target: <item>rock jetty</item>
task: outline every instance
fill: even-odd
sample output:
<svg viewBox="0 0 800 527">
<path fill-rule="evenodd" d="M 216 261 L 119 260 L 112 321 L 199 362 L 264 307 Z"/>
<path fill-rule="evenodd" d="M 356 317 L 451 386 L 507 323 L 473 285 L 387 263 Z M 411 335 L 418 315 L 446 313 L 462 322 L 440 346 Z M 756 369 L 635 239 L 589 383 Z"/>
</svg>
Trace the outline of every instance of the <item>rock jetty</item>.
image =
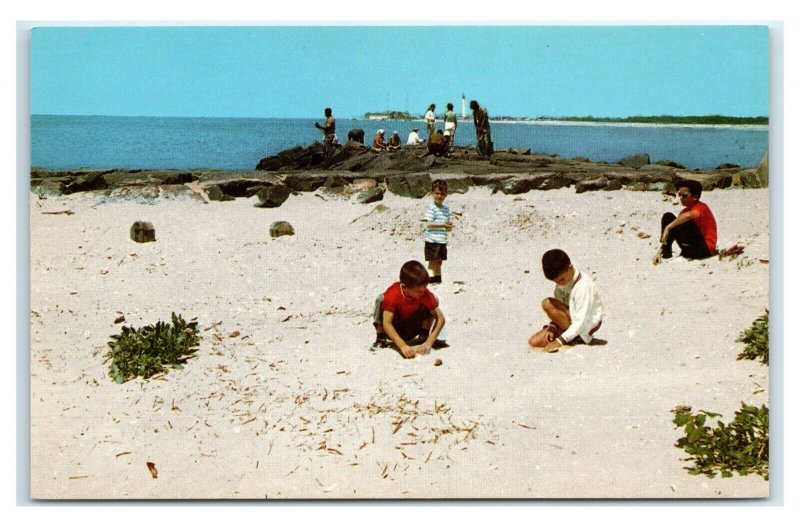
<svg viewBox="0 0 800 527">
<path fill-rule="evenodd" d="M 154 199 L 171 195 L 190 194 L 207 202 L 258 196 L 260 207 L 278 207 L 295 192 L 323 192 L 359 194 L 359 202 L 368 203 L 379 200 L 386 191 L 403 196 L 421 198 L 429 192 L 431 180 L 439 178 L 447 180 L 451 193 L 464 193 L 472 186 L 485 185 L 507 195 L 571 187 L 577 192 L 621 190 L 673 192 L 682 179 L 698 180 L 705 190 L 734 187 L 743 188 L 768 187 L 768 153 L 757 167 L 746 168 L 724 163 L 713 170 L 690 170 L 670 160 L 651 161 L 648 153 L 637 153 L 614 162 L 593 162 L 585 158 L 568 159 L 555 155 L 533 153 L 528 149 L 512 149 L 496 152 L 489 158 L 478 155 L 474 148 L 456 148 L 448 158 L 425 155 L 425 148 L 408 146 L 394 152 L 376 152 L 356 141 L 348 141 L 326 160 L 320 143 L 293 148 L 260 160 L 253 171 L 90 170 L 56 171 L 35 169 L 31 171 L 31 191 L 41 195 L 57 195 L 91 191 L 105 194 L 111 199 Z"/>
</svg>

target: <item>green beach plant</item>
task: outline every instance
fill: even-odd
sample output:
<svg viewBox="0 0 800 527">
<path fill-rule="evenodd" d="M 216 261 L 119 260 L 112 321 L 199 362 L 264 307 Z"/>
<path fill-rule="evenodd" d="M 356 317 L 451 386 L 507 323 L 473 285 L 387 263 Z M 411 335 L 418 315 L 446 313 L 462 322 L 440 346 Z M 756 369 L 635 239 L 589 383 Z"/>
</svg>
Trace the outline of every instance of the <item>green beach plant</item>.
<svg viewBox="0 0 800 527">
<path fill-rule="evenodd" d="M 108 344 L 110 351 L 105 355 L 106 360 L 111 359 L 109 375 L 118 384 L 139 376 L 146 379 L 163 372 L 170 366 L 179 369 L 197 350 L 200 338 L 195 319 L 188 323 L 179 315 L 171 314 L 171 325 L 159 320 L 154 326 L 150 325 L 138 328 L 123 326 L 120 334 L 111 336 Z"/>
<path fill-rule="evenodd" d="M 769 409 L 763 405 L 759 408 L 742 403 L 741 409 L 736 412 L 732 422 L 728 425 L 718 419 L 722 415 L 701 410 L 695 414 L 689 406 L 679 406 L 672 410 L 675 415 L 673 422 L 677 428 L 683 427 L 685 436 L 678 439 L 675 446 L 684 450 L 690 457 L 684 460 L 694 462 L 694 467 L 684 467 L 693 475 L 705 475 L 711 479 L 719 472 L 723 478 L 731 477 L 735 471 L 738 475 L 758 474 L 768 481 L 769 469 Z M 710 419 L 717 419 L 716 426 L 712 427 L 707 425 Z"/>
<path fill-rule="evenodd" d="M 737 356 L 737 360 L 745 359 L 756 360 L 760 360 L 763 364 L 768 365 L 769 361 L 769 312 L 767 309 L 765 314 L 755 320 L 750 328 L 741 333 L 737 341 L 745 343 L 745 350 Z"/>
</svg>

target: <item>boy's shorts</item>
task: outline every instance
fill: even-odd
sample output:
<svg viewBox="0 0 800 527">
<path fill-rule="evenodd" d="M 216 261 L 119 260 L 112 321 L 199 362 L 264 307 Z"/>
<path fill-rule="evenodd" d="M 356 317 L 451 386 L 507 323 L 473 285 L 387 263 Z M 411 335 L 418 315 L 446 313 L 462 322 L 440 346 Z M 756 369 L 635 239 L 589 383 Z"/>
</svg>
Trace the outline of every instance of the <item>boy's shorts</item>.
<svg viewBox="0 0 800 527">
<path fill-rule="evenodd" d="M 589 344 L 585 342 L 581 336 L 577 336 L 565 344 L 571 346 Z M 554 324 L 552 323 L 543 327 L 546 329 L 549 328 L 556 333 L 556 338 L 560 337 L 561 333 L 564 333 Z M 596 326 L 592 328 L 589 333 L 591 337 L 599 330 L 602 324 L 601 320 Z"/>
<path fill-rule="evenodd" d="M 430 328 L 425 328 L 424 323 L 434 317 L 430 310 L 421 306 L 411 317 L 405 320 L 401 320 L 393 319 L 393 326 L 403 340 L 407 342 L 420 335 L 427 336 L 429 332 Z M 381 304 L 384 298 L 384 294 L 379 294 L 376 299 L 373 314 L 373 323 L 378 324 L 383 323 Z"/>
<path fill-rule="evenodd" d="M 424 251 L 426 261 L 439 260 L 447 260 L 447 244 L 427 242 L 426 240 Z"/>
</svg>

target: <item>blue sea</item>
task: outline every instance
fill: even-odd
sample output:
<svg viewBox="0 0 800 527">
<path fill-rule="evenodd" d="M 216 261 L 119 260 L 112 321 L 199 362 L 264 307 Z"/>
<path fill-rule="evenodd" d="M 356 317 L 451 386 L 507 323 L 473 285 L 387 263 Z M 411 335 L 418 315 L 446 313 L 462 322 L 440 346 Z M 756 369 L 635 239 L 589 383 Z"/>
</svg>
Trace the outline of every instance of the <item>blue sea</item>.
<svg viewBox="0 0 800 527">
<path fill-rule="evenodd" d="M 132 117 L 32 115 L 31 120 L 31 167 L 64 170 L 83 168 L 98 169 L 195 169 L 254 170 L 260 159 L 298 145 L 307 146 L 323 136 L 313 125 L 321 119 Z M 596 161 L 616 162 L 626 156 L 647 152 L 653 161 L 672 160 L 691 169 L 712 169 L 723 163 L 731 163 L 746 167 L 756 166 L 768 148 L 768 126 L 683 126 L 561 123 L 555 122 L 495 122 L 491 125 L 495 150 L 513 147 L 570 158 L 580 156 Z M 397 130 L 404 143 L 412 127 L 419 127 L 424 136 L 424 123 L 413 121 L 372 121 L 337 118 L 337 133 L 341 142 L 345 142 L 348 130 L 359 127 L 366 131 L 365 140 L 370 143 L 379 127 L 385 129 L 388 135 Z M 469 117 L 459 123 L 455 144 L 461 146 L 475 144 L 474 125 Z"/>
</svg>

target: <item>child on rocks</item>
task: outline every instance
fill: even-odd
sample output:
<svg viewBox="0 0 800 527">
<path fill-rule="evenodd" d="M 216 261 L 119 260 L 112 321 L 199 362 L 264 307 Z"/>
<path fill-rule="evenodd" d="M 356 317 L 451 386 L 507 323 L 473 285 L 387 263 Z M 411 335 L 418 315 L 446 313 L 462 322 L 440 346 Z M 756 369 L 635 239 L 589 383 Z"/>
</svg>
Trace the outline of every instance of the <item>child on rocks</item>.
<svg viewBox="0 0 800 527">
<path fill-rule="evenodd" d="M 554 297 L 546 298 L 542 303 L 542 307 L 551 322 L 529 338 L 529 346 L 543 348 L 543 352 L 553 352 L 563 345 L 588 344 L 592 339 L 593 334 L 600 328 L 604 312 L 601 298 L 591 277 L 583 274 L 573 266 L 567 254 L 558 248 L 545 252 L 542 258 L 543 270 L 546 278 L 556 283 Z"/>
<path fill-rule="evenodd" d="M 428 290 L 429 276 L 425 268 L 420 262 L 413 260 L 406 263 L 401 267 L 399 281 L 393 284 L 382 294 L 377 297 L 373 317 L 373 322 L 377 335 L 373 348 L 384 348 L 394 344 L 404 358 L 411 358 L 429 353 L 432 348 L 437 349 L 448 345 L 442 340 L 437 340 L 445 324 L 445 318 L 439 306 L 438 299 Z"/>
<path fill-rule="evenodd" d="M 452 229 L 451 213 L 448 207 L 443 203 L 448 190 L 446 181 L 437 178 L 432 184 L 433 203 L 429 205 L 423 217 L 426 226 L 424 238 L 424 249 L 425 259 L 428 263 L 428 267 L 431 273 L 430 283 L 442 283 L 441 270 L 442 262 L 447 259 L 447 244 L 449 240 L 449 233 Z"/>
</svg>

